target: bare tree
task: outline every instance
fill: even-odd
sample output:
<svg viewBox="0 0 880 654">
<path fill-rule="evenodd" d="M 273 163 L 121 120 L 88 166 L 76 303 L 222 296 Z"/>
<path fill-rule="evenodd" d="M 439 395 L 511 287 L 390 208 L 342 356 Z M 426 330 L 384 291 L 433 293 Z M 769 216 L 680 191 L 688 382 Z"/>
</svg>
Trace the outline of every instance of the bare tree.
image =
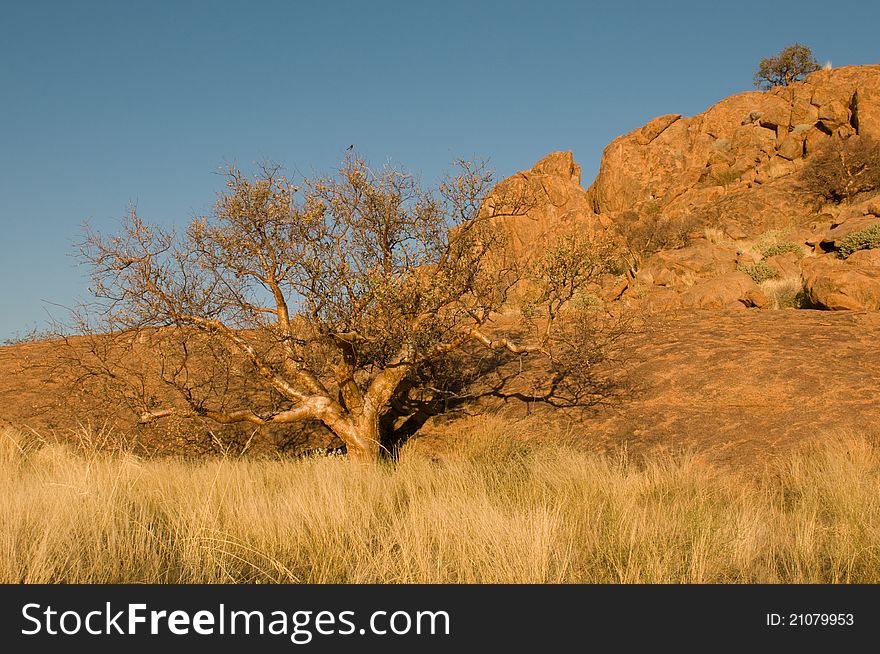
<svg viewBox="0 0 880 654">
<path fill-rule="evenodd" d="M 687 244 L 690 232 L 694 229 L 697 223 L 696 217 L 689 215 L 679 218 L 671 218 L 657 210 L 641 213 L 629 211 L 620 215 L 614 226 L 621 238 L 627 279 L 632 283 L 646 258 L 661 250 L 680 248 Z"/>
<path fill-rule="evenodd" d="M 253 180 L 233 166 L 211 216 L 194 219 L 180 236 L 147 223 L 132 210 L 119 233 L 107 237 L 89 229 L 81 251 L 92 269 L 94 302 L 81 315 L 80 330 L 102 335 L 104 345 L 89 349 L 88 371 L 114 381 L 145 423 L 172 416 L 196 416 L 220 423 L 282 424 L 318 420 L 342 440 L 352 460 L 376 462 L 381 453 L 380 420 L 432 365 L 475 346 L 518 356 L 539 352 L 553 358 L 555 347 L 570 351 L 571 333 L 553 328 L 575 290 L 598 275 L 602 266 L 577 259 L 578 248 L 567 248 L 545 281 L 540 327 L 522 342 L 495 335 L 490 324 L 523 271 L 506 257 L 495 220 L 527 211 L 529 198 L 492 194 L 493 177 L 482 163 L 459 162 L 456 172 L 431 191 L 424 191 L 412 175 L 390 168 L 375 171 L 362 160 L 350 155 L 335 176 L 306 180 L 294 187 L 276 166 L 263 166 Z M 146 363 L 126 354 L 134 342 L 147 340 L 153 354 Z M 174 394 L 162 393 L 137 369 L 150 365 L 162 385 Z M 120 344 L 111 357 L 108 344 L 114 334 Z"/>
<path fill-rule="evenodd" d="M 833 136 L 814 156 L 810 158 L 802 173 L 802 185 L 806 191 L 813 194 L 823 201 L 838 203 L 850 200 L 859 194 L 880 190 L 880 145 L 866 136 L 853 135 L 846 137 Z"/>
</svg>

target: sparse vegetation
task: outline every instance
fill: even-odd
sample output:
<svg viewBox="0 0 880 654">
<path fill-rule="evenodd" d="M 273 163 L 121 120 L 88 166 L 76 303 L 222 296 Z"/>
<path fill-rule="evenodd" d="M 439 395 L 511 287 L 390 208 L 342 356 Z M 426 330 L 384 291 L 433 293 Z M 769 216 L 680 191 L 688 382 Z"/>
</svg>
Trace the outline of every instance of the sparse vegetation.
<svg viewBox="0 0 880 654">
<path fill-rule="evenodd" d="M 738 181 L 741 177 L 741 173 L 732 168 L 716 174 L 712 178 L 716 185 L 726 188 Z"/>
<path fill-rule="evenodd" d="M 737 269 L 748 274 L 769 298 L 771 302 L 770 307 L 774 309 L 787 308 L 806 308 L 810 306 L 803 288 L 803 283 L 799 275 L 780 279 L 780 271 L 765 260 L 771 257 L 791 253 L 800 258 L 805 256 L 803 247 L 794 241 L 787 240 L 785 230 L 770 230 L 753 239 L 737 241 L 716 241 L 721 244 L 736 247 L 739 256 L 756 262 L 752 264 L 740 264 Z"/>
<path fill-rule="evenodd" d="M 795 254 L 799 258 L 803 258 L 804 254 L 803 247 L 798 244 L 791 241 L 784 241 L 765 246 L 762 248 L 761 253 L 764 258 L 791 253 Z"/>
<path fill-rule="evenodd" d="M 750 276 L 754 280 L 756 284 L 760 284 L 765 281 L 779 277 L 779 271 L 763 260 L 751 265 L 741 266 L 738 269 Z"/>
<path fill-rule="evenodd" d="M 34 327 L 24 332 L 17 332 L 14 336 L 6 338 L 2 341 L 2 345 L 7 346 L 18 345 L 35 342 L 51 338 L 56 335 L 51 329 Z"/>
<path fill-rule="evenodd" d="M 704 236 L 711 244 L 725 244 L 727 241 L 727 236 L 724 231 L 716 227 L 706 227 L 704 230 Z"/>
<path fill-rule="evenodd" d="M 855 252 L 860 250 L 869 249 L 876 249 L 880 248 L 880 222 L 865 229 L 851 233 L 842 239 L 838 254 L 842 258 L 847 258 Z"/>
<path fill-rule="evenodd" d="M 760 289 L 770 300 L 769 308 L 774 310 L 789 308 L 803 309 L 812 307 L 804 288 L 803 281 L 800 276 L 791 276 L 791 277 L 767 279 L 759 283 Z"/>
<path fill-rule="evenodd" d="M 396 466 L 357 467 L 342 457 L 319 457 L 301 460 L 171 459 L 142 460 L 127 454 L 76 453 L 60 444 L 44 444 L 8 431 L 0 435 L 0 524 L 0 583 L 256 583 L 260 582 L 345 583 L 373 582 L 692 583 L 878 583 L 880 576 L 880 455 L 876 441 L 865 437 L 823 438 L 820 446 L 778 461 L 758 476 L 709 467 L 693 455 L 664 455 L 648 459 L 590 454 L 567 447 L 537 445 L 524 427 L 485 417 L 460 425 L 463 447 L 439 462 L 406 448 Z"/>
<path fill-rule="evenodd" d="M 834 137 L 814 156 L 809 159 L 802 172 L 801 183 L 805 191 L 814 195 L 821 201 L 839 203 L 848 202 L 860 194 L 880 191 L 880 146 L 874 140 L 864 136 L 851 136 L 846 138 Z"/>
<path fill-rule="evenodd" d="M 756 87 L 762 89 L 769 89 L 775 86 L 786 86 L 801 79 L 809 73 L 819 70 L 820 66 L 814 57 L 810 48 L 799 43 L 795 43 L 781 50 L 777 55 L 762 59 L 756 72 L 753 80 Z"/>
<path fill-rule="evenodd" d="M 704 231 L 705 238 L 714 244 L 736 248 L 738 255 L 745 255 L 757 261 L 779 254 L 790 252 L 803 256 L 803 248 L 795 242 L 788 240 L 788 232 L 784 230 L 769 230 L 753 238 L 734 240 L 727 237 L 723 230 L 713 227 L 706 227 Z"/>
<path fill-rule="evenodd" d="M 762 253 L 764 249 L 772 247 L 781 243 L 787 242 L 787 230 L 783 229 L 771 229 L 757 236 L 753 242 Z"/>
</svg>

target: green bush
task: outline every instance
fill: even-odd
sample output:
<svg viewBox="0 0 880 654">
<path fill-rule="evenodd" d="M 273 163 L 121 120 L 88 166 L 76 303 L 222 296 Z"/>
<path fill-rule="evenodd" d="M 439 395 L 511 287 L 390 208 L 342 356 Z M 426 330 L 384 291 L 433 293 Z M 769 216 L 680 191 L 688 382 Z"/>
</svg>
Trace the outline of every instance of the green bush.
<svg viewBox="0 0 880 654">
<path fill-rule="evenodd" d="M 763 257 L 767 258 L 791 252 L 796 254 L 801 259 L 804 255 L 802 247 L 796 243 L 791 241 L 787 241 L 763 247 L 761 251 Z"/>
<path fill-rule="evenodd" d="M 779 275 L 779 271 L 775 268 L 771 266 L 764 261 L 760 261 L 752 265 L 744 266 L 740 266 L 739 270 L 746 273 L 748 275 L 758 284 L 770 279 L 776 279 Z"/>
<path fill-rule="evenodd" d="M 842 239 L 838 254 L 842 258 L 847 258 L 855 252 L 860 250 L 880 248 L 880 222 L 865 229 L 851 233 Z"/>
</svg>

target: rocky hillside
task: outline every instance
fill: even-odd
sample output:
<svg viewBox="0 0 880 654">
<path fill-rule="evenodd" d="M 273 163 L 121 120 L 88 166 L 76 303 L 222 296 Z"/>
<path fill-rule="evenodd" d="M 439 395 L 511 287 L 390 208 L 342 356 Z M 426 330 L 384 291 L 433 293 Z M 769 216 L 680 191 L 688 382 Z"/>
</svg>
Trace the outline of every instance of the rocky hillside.
<svg viewBox="0 0 880 654">
<path fill-rule="evenodd" d="M 495 189 L 495 196 L 526 197 L 530 209 L 521 215 L 507 216 L 496 219 L 496 226 L 504 232 L 509 246 L 516 256 L 523 259 L 531 259 L 542 252 L 548 241 L 560 233 L 604 230 L 610 226 L 610 218 L 594 213 L 588 194 L 582 185 L 581 168 L 574 160 L 571 152 L 556 152 L 550 154 L 537 163 L 532 169 L 518 173 L 502 181 Z"/>
<path fill-rule="evenodd" d="M 880 141 L 880 69 L 879 65 L 821 70 L 790 86 L 739 94 L 723 100 L 698 116 L 664 115 L 613 141 L 604 151 L 599 174 L 586 191 L 579 185 L 580 169 L 569 153 L 552 153 L 530 170 L 506 179 L 500 187 L 516 186 L 536 190 L 537 203 L 527 216 L 507 220 L 504 226 L 521 257 L 529 257 L 556 233 L 573 230 L 625 232 L 627 222 L 680 221 L 691 231 L 682 242 L 650 253 L 633 273 L 625 298 L 662 311 L 680 308 L 800 308 L 880 310 L 880 252 L 866 248 L 844 259 L 838 255 L 846 237 L 880 224 L 880 184 L 843 202 L 829 202 L 813 193 L 804 178 L 823 152 L 858 142 L 874 146 Z M 871 174 L 880 181 L 880 154 L 876 154 Z"/>
<path fill-rule="evenodd" d="M 807 224 L 811 211 L 796 183 L 797 173 L 808 159 L 832 138 L 856 134 L 880 139 L 880 65 L 823 70 L 813 73 L 802 82 L 764 92 L 747 92 L 728 97 L 701 114 L 690 118 L 675 114 L 657 117 L 644 126 L 614 140 L 604 151 L 599 175 L 587 191 L 594 212 L 604 214 L 655 207 L 671 215 L 699 212 L 733 237 L 758 234 L 768 229 Z"/>
</svg>

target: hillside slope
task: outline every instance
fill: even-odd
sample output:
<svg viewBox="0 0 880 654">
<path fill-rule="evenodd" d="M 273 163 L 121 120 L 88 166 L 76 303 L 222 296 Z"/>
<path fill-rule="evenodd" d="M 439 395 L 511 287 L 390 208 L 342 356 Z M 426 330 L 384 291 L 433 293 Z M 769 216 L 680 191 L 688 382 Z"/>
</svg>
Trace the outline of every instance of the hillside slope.
<svg viewBox="0 0 880 654">
<path fill-rule="evenodd" d="M 880 330 L 880 313 L 785 311 L 696 311 L 671 314 L 635 340 L 625 371 L 623 393 L 609 403 L 592 408 L 586 415 L 513 399 L 505 402 L 493 397 L 478 400 L 431 420 L 411 444 L 440 452 L 454 445 L 455 429 L 449 429 L 450 422 L 466 415 L 501 411 L 513 419 L 532 419 L 536 425 L 556 424 L 566 439 L 589 449 L 615 449 L 624 445 L 629 451 L 693 448 L 718 461 L 747 462 L 794 447 L 806 439 L 832 437 L 838 433 L 872 431 L 880 422 L 880 358 L 876 353 L 876 337 Z M 28 425 L 41 432 L 75 427 L 76 406 L 68 406 L 61 413 L 36 411 L 52 403 L 58 393 L 40 368 L 22 368 L 28 359 L 50 360 L 54 343 L 44 342 L 0 349 L 0 417 L 13 423 Z M 547 370 L 532 362 L 520 383 L 523 388 L 546 377 Z M 312 440 L 300 442 L 301 449 L 330 443 Z"/>
</svg>

